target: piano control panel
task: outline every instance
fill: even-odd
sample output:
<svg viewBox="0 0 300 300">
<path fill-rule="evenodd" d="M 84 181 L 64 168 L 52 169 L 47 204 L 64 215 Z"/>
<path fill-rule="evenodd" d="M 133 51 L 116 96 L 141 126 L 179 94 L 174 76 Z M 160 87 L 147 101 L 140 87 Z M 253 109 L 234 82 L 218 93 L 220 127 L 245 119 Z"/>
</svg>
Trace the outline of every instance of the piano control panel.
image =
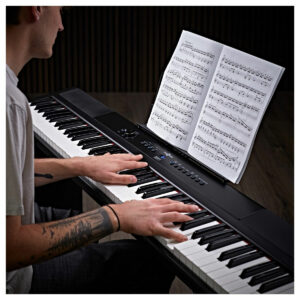
<svg viewBox="0 0 300 300">
<path fill-rule="evenodd" d="M 200 177 L 202 176 L 197 171 L 193 170 L 186 165 L 186 163 L 180 162 L 170 153 L 172 152 L 167 152 L 165 148 L 162 148 L 159 144 L 149 140 L 145 136 L 141 136 L 139 132 L 133 129 L 121 128 L 116 131 L 120 136 L 124 138 L 132 141 L 136 138 L 138 139 L 137 143 L 138 143 L 147 155 L 159 162 L 163 162 L 171 168 L 171 169 L 179 171 L 183 175 L 190 178 L 195 184 L 203 185 L 208 183 Z"/>
</svg>

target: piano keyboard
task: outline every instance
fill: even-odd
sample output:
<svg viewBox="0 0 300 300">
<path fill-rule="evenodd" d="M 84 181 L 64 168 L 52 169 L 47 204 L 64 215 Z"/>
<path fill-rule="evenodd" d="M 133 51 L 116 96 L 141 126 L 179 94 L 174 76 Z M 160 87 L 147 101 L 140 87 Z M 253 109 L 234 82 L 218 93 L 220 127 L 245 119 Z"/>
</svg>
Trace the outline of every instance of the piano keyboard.
<svg viewBox="0 0 300 300">
<path fill-rule="evenodd" d="M 143 199 L 168 197 L 176 201 L 195 204 L 199 205 L 199 211 L 191 214 L 193 220 L 180 224 L 165 224 L 175 230 L 182 233 L 189 239 L 185 242 L 177 243 L 162 237 L 156 237 L 159 242 L 173 255 L 211 288 L 218 293 L 246 294 L 264 293 L 289 294 L 294 292 L 293 274 L 284 266 L 279 263 L 254 244 L 229 224 L 223 220 L 200 202 L 186 193 L 177 185 L 171 182 L 149 164 L 149 167 L 133 170 L 122 171 L 121 173 L 135 175 L 139 181 L 128 186 L 112 185 L 105 185 L 89 180 L 115 203 L 120 203 L 134 199 L 142 201 Z M 33 99 L 30 104 L 35 133 L 61 156 L 65 158 L 77 156 L 102 155 L 108 152 L 113 153 L 124 153 L 129 152 L 120 143 L 109 136 L 63 103 L 56 96 L 46 96 L 48 97 Z M 137 132 L 121 129 L 120 135 L 130 138 L 135 136 Z M 200 186 L 206 183 L 200 176 L 195 182 Z"/>
</svg>

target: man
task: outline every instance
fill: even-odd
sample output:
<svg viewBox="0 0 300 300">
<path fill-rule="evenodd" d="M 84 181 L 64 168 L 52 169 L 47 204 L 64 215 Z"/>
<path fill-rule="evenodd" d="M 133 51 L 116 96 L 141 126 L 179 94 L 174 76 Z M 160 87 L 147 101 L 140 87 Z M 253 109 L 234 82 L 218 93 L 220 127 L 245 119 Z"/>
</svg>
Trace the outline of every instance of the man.
<svg viewBox="0 0 300 300">
<path fill-rule="evenodd" d="M 41 219 L 48 222 L 34 224 L 34 187 L 74 176 L 88 176 L 103 183 L 126 184 L 137 181 L 134 176 L 117 174 L 120 170 L 139 168 L 147 165 L 142 159 L 141 155 L 122 154 L 87 157 L 76 157 L 69 159 L 33 159 L 33 137 L 31 116 L 26 97 L 17 87 L 17 76 L 27 62 L 33 58 L 51 58 L 54 43 L 58 32 L 64 29 L 61 17 L 61 7 L 7 7 L 7 38 L 6 42 L 7 82 L 7 203 L 6 231 L 7 242 L 7 293 L 82 293 L 167 292 L 173 276 L 160 260 L 158 256 L 139 241 L 119 241 L 100 244 L 91 243 L 109 234 L 118 230 L 141 235 L 160 235 L 180 241 L 187 240 L 184 236 L 167 228 L 162 224 L 175 221 L 182 222 L 192 219 L 181 212 L 192 212 L 198 210 L 197 206 L 180 203 L 166 199 L 150 199 L 143 201 L 130 201 L 123 204 L 106 206 L 92 211 L 63 219 L 54 215 L 55 220 Z M 34 177 L 34 173 L 50 173 L 54 179 Z M 42 211 L 37 209 L 36 214 L 40 215 Z"/>
</svg>

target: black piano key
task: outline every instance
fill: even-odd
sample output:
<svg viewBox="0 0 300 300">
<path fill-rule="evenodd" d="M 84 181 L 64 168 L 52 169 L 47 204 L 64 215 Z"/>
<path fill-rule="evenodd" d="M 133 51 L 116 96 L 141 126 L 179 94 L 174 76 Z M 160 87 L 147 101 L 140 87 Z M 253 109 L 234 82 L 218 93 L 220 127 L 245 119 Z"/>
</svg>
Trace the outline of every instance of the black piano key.
<svg viewBox="0 0 300 300">
<path fill-rule="evenodd" d="M 128 174 L 136 176 L 137 178 L 145 176 L 151 176 L 155 174 L 150 168 L 146 167 L 145 168 L 130 170 L 128 170 L 120 172 L 120 174 Z"/>
<path fill-rule="evenodd" d="M 244 279 L 255 275 L 260 273 L 271 269 L 276 267 L 277 266 L 276 262 L 272 261 L 267 262 L 263 263 L 244 269 L 242 272 L 240 276 L 240 278 Z"/>
<path fill-rule="evenodd" d="M 224 247 L 230 245 L 242 240 L 242 238 L 240 235 L 236 234 L 226 238 L 209 243 L 206 249 L 206 251 L 210 251 L 208 252 Z"/>
<path fill-rule="evenodd" d="M 131 187 L 132 187 L 142 184 L 152 182 L 158 180 L 159 177 L 158 176 L 154 174 L 155 175 L 153 175 L 150 177 L 142 179 L 138 179 L 136 183 L 129 184 L 126 186 Z"/>
<path fill-rule="evenodd" d="M 39 104 L 35 106 L 35 110 L 42 111 L 45 109 L 46 112 L 48 109 L 52 110 L 50 109 L 61 108 L 65 108 L 66 110 L 65 106 L 64 106 L 59 103 L 55 102 L 50 102 L 52 103 L 48 102 L 50 103 L 44 103 L 40 105 L 41 104 Z"/>
<path fill-rule="evenodd" d="M 205 215 L 205 216 L 182 223 L 180 230 L 184 231 L 189 229 L 195 227 L 211 222 L 216 219 L 215 216 L 211 215 Z"/>
<path fill-rule="evenodd" d="M 207 234 L 203 236 L 200 240 L 198 244 L 201 245 L 207 244 L 211 242 L 219 240 L 232 235 L 234 231 L 231 229 L 224 229 L 224 230 L 212 233 Z"/>
<path fill-rule="evenodd" d="M 176 199 L 172 199 L 174 200 L 185 203 L 193 202 L 193 200 L 187 196 L 181 196 L 179 197 L 174 198 Z"/>
<path fill-rule="evenodd" d="M 78 121 L 82 121 L 83 123 L 83 120 L 82 120 L 77 116 L 74 115 L 73 120 L 65 120 L 57 121 L 55 125 L 55 127 L 58 127 L 62 125 L 66 124 L 70 122 Z"/>
<path fill-rule="evenodd" d="M 194 212 L 188 213 L 186 214 L 194 219 L 202 217 L 205 215 L 209 214 L 207 210 L 205 209 L 204 209 Z"/>
<path fill-rule="evenodd" d="M 132 174 L 133 175 L 134 175 L 138 178 L 148 176 L 153 176 L 155 174 L 152 170 L 148 169 L 150 170 L 142 170 Z"/>
<path fill-rule="evenodd" d="M 144 167 L 139 169 L 135 169 L 125 170 L 118 173 L 121 174 L 132 174 L 134 175 L 138 173 L 138 172 L 147 171 L 145 172 L 150 171 L 152 170 L 148 167 Z"/>
<path fill-rule="evenodd" d="M 46 112 L 42 115 L 47 119 L 45 120 L 51 120 L 53 118 L 61 116 L 70 115 L 71 113 L 66 110 L 54 111 L 53 113 L 52 109 L 50 112 Z"/>
<path fill-rule="evenodd" d="M 157 179 L 157 175 L 152 172 L 148 172 L 144 174 L 133 174 L 138 180 L 142 180 L 144 179 L 156 177 Z"/>
<path fill-rule="evenodd" d="M 98 155 L 98 154 L 103 152 L 104 150 L 104 153 L 108 152 L 110 150 L 114 150 L 114 145 L 112 143 L 108 143 L 110 144 L 107 144 L 107 146 L 104 146 L 91 149 L 88 154 L 91 155 Z"/>
<path fill-rule="evenodd" d="M 44 98 L 36 99 L 36 101 L 34 100 L 31 101 L 32 104 L 37 105 L 42 105 L 46 103 L 53 103 L 53 102 L 57 103 L 57 102 L 54 98 L 50 97 L 46 97 Z"/>
<path fill-rule="evenodd" d="M 93 143 L 95 141 L 102 140 L 102 138 L 106 138 L 103 135 L 99 133 L 100 134 L 96 137 L 86 139 L 82 140 L 79 141 L 77 145 L 80 146 L 87 145 L 85 144 Z"/>
<path fill-rule="evenodd" d="M 94 131 L 89 133 L 79 134 L 77 135 L 72 137 L 71 140 L 73 141 L 77 141 L 83 139 L 84 139 L 95 136 L 98 134 L 97 131 Z"/>
<path fill-rule="evenodd" d="M 123 150 L 117 146 L 111 146 L 107 147 L 105 146 L 98 149 L 101 149 L 97 151 L 93 154 L 96 155 L 103 155 L 107 153 L 112 153 L 110 154 L 118 153 L 122 153 Z"/>
<path fill-rule="evenodd" d="M 28 100 L 30 101 L 30 105 L 33 106 L 37 105 L 39 103 L 52 101 L 54 99 L 50 97 L 45 97 L 43 98 L 34 99 L 32 100 Z"/>
<path fill-rule="evenodd" d="M 251 279 L 248 284 L 251 286 L 254 286 L 261 283 L 268 281 L 272 279 L 277 278 L 287 273 L 284 269 L 279 267 L 280 268 L 273 269 L 257 275 L 251 278 Z"/>
<path fill-rule="evenodd" d="M 229 250 L 225 251 L 221 253 L 218 259 L 219 261 L 223 261 L 237 256 L 243 254 L 253 251 L 254 247 L 253 245 L 244 245 L 246 246 L 242 246 Z"/>
<path fill-rule="evenodd" d="M 64 133 L 66 135 L 70 137 L 72 137 L 73 134 L 81 133 L 84 132 L 94 130 L 94 129 L 86 124 L 82 125 L 84 126 L 75 127 L 75 128 L 66 129 Z"/>
<path fill-rule="evenodd" d="M 82 127 L 77 127 L 73 129 L 75 130 L 68 134 L 67 132 L 66 134 L 67 129 L 64 133 L 66 135 L 70 138 L 75 137 L 79 135 L 82 135 L 90 133 L 96 133 L 97 131 L 90 127 L 85 127 L 86 126 Z"/>
<path fill-rule="evenodd" d="M 167 182 L 163 181 L 160 182 L 151 184 L 150 184 L 142 186 L 137 189 L 136 193 L 139 194 L 149 191 L 152 191 L 158 189 L 163 186 L 170 185 Z"/>
<path fill-rule="evenodd" d="M 63 107 L 60 105 L 52 105 L 54 106 L 50 106 L 38 109 L 37 112 L 40 113 L 44 113 L 53 112 L 55 109 Z M 66 112 L 68 112 L 67 109 Z"/>
<path fill-rule="evenodd" d="M 50 103 L 44 103 L 41 105 L 36 105 L 34 109 L 38 111 L 39 112 L 43 112 L 45 110 L 46 112 L 49 108 L 50 109 L 57 107 L 63 107 L 62 105 L 56 102 L 50 102 L 52 103 L 48 102 Z"/>
<path fill-rule="evenodd" d="M 177 201 L 184 203 L 185 204 L 191 204 L 198 205 L 197 203 L 192 200 L 192 199 L 187 196 L 186 196 L 182 193 L 177 193 L 172 195 L 171 195 L 167 197 L 167 198 L 171 198 L 169 199 Z M 161 196 L 163 197 L 158 197 L 161 198 L 166 198 L 165 196 Z"/>
<path fill-rule="evenodd" d="M 82 127 L 77 127 L 77 132 L 71 133 L 69 134 L 63 133 L 68 136 L 67 137 L 71 139 L 75 137 L 87 135 L 86 134 L 94 133 L 98 133 L 95 130 L 90 128 L 82 129 Z M 80 138 L 76 140 L 80 140 L 83 138 Z"/>
<path fill-rule="evenodd" d="M 114 147 L 116 148 L 109 151 L 111 155 L 112 154 L 123 153 L 128 153 L 126 151 L 119 147 L 115 146 Z"/>
<path fill-rule="evenodd" d="M 41 102 L 36 104 L 34 109 L 37 110 L 41 109 L 42 108 L 54 106 L 60 105 L 62 105 L 58 103 L 54 100 L 52 100 L 45 102 Z"/>
<path fill-rule="evenodd" d="M 102 146 L 104 146 L 110 144 L 110 145 L 112 144 L 108 139 L 104 138 L 104 139 L 96 141 L 83 145 L 82 148 L 83 150 L 97 147 Z"/>
<path fill-rule="evenodd" d="M 222 223 L 220 224 L 214 225 L 212 226 L 197 230 L 192 234 L 191 239 L 196 239 L 204 236 L 205 234 L 210 233 L 216 232 L 224 229 L 225 227 L 226 229 L 226 224 Z"/>
<path fill-rule="evenodd" d="M 65 130 L 65 129 L 77 127 L 82 125 L 86 123 L 85 122 L 78 120 L 76 119 L 78 118 L 75 118 L 65 121 L 65 123 L 61 125 L 57 125 L 58 122 L 54 125 L 59 128 L 57 129 L 59 130 Z M 58 121 L 60 122 L 61 122 L 63 121 Z"/>
<path fill-rule="evenodd" d="M 204 209 L 196 212 L 188 213 L 189 214 L 186 214 L 194 219 L 196 219 L 204 216 L 208 214 L 207 210 Z M 173 222 L 174 225 L 178 225 L 182 224 L 182 222 Z"/>
<path fill-rule="evenodd" d="M 71 118 L 75 116 L 74 114 L 70 113 L 66 113 L 66 114 L 58 116 L 54 116 L 48 119 L 50 123 L 56 122 L 62 120 L 66 120 Z"/>
<path fill-rule="evenodd" d="M 48 117 L 56 115 L 58 113 L 64 112 L 67 111 L 65 107 L 61 106 L 56 106 L 58 107 L 54 107 L 50 109 L 45 112 L 44 111 L 43 117 L 47 118 Z"/>
<path fill-rule="evenodd" d="M 185 204 L 189 204 L 198 205 L 196 202 L 189 198 L 181 200 L 175 200 L 181 202 Z"/>
<path fill-rule="evenodd" d="M 186 197 L 183 193 L 179 192 L 178 193 L 168 196 L 168 198 L 172 200 L 176 200 L 181 197 Z M 161 197 L 157 198 L 159 199 L 162 198 L 166 198 L 163 196 Z"/>
<path fill-rule="evenodd" d="M 175 191 L 175 189 L 172 185 L 168 186 L 162 187 L 156 190 L 152 191 L 145 192 L 142 196 L 143 199 L 145 199 L 157 196 L 158 195 L 160 195 L 168 192 Z"/>
<path fill-rule="evenodd" d="M 293 276 L 291 275 L 287 275 L 267 282 L 262 284 L 258 290 L 259 293 L 264 293 L 272 290 L 287 284 L 293 282 L 294 280 Z"/>
<path fill-rule="evenodd" d="M 253 252 L 239 256 L 235 258 L 233 258 L 228 262 L 227 267 L 229 268 L 233 268 L 235 267 L 259 258 L 264 256 L 263 252 L 259 251 L 254 251 L 256 252 Z"/>
</svg>

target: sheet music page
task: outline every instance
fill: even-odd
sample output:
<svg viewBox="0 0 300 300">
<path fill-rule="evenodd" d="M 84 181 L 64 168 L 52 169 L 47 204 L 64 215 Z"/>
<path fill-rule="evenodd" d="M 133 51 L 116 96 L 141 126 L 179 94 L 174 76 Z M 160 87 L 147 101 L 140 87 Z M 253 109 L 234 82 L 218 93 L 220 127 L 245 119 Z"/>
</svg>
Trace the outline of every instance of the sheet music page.
<svg viewBox="0 0 300 300">
<path fill-rule="evenodd" d="M 219 43 L 189 32 L 183 31 L 176 48 L 168 65 L 165 71 L 152 111 L 148 120 L 147 127 L 163 139 L 176 146 L 186 150 L 192 137 L 193 131 L 195 127 L 216 66 L 223 46 Z"/>
<path fill-rule="evenodd" d="M 258 128 L 269 102 L 283 72 L 283 68 L 279 66 L 232 48 L 224 46 L 208 92 L 196 127 L 188 150 L 189 153 L 207 166 L 231 181 L 235 183 L 239 182 L 247 163 Z"/>
</svg>

